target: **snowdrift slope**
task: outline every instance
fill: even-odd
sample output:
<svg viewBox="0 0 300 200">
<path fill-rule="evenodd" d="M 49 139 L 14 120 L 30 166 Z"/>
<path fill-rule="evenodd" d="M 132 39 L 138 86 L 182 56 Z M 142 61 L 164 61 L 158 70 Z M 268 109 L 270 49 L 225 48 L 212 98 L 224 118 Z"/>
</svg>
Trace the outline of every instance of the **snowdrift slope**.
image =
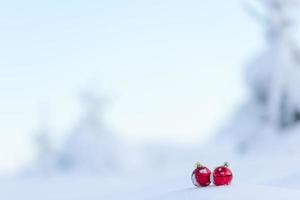
<svg viewBox="0 0 300 200">
<path fill-rule="evenodd" d="M 279 200 L 300 199 L 300 191 L 289 189 L 280 188 L 278 187 L 262 186 L 246 184 L 233 184 L 235 185 L 220 187 L 212 186 L 204 188 L 194 188 L 194 187 L 176 191 L 166 194 L 154 199 L 161 200 L 185 200 L 198 199 L 221 200 L 229 200 L 238 199 L 249 200 L 258 199 L 256 200 L 265 199 Z"/>
</svg>

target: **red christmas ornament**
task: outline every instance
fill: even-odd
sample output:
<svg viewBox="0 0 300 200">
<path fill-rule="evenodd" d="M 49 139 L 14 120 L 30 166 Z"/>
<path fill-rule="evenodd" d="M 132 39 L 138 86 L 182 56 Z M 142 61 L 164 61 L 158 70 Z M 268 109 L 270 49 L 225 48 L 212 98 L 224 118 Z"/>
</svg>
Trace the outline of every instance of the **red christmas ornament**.
<svg viewBox="0 0 300 200">
<path fill-rule="evenodd" d="M 204 187 L 208 186 L 211 182 L 210 180 L 211 172 L 208 168 L 202 165 L 199 162 L 195 164 L 195 169 L 192 174 L 191 177 L 193 184 L 198 187 Z"/>
<path fill-rule="evenodd" d="M 216 186 L 229 185 L 231 182 L 233 178 L 233 176 L 231 170 L 229 169 L 229 165 L 226 161 L 223 166 L 220 166 L 215 169 L 213 173 L 213 181 Z"/>
</svg>

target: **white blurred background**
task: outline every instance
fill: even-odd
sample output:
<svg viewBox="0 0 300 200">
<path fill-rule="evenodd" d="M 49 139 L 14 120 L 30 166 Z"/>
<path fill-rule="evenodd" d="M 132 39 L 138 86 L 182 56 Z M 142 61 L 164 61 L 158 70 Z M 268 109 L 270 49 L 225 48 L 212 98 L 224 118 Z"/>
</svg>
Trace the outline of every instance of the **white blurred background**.
<svg viewBox="0 0 300 200">
<path fill-rule="evenodd" d="M 7 196 L 12 200 L 23 196 L 27 199 L 43 198 L 58 199 L 55 195 L 63 193 L 63 200 L 72 199 L 76 196 L 92 199 L 117 199 L 119 194 L 126 200 L 139 192 L 143 195 L 163 193 L 168 190 L 186 188 L 191 184 L 189 178 L 193 163 L 198 159 L 212 166 L 227 160 L 232 162 L 237 182 L 244 181 L 255 189 L 259 184 L 300 189 L 300 183 L 293 177 L 300 177 L 300 164 L 298 147 L 300 111 L 300 51 L 297 45 L 300 41 L 297 0 L 229 0 L 222 2 L 215 0 L 197 0 L 109 1 L 25 1 L 0 1 L 0 181 L 0 196 Z M 152 192 L 141 192 L 136 185 L 151 184 Z M 243 187 L 232 189 L 240 194 L 248 194 Z M 275 199 L 277 189 L 269 188 Z M 249 174 L 254 168 L 255 176 Z M 214 199 L 223 199 L 221 194 Z M 10 180 L 8 185 L 2 180 Z M 20 193 L 14 193 L 16 187 Z M 39 193 L 34 192 L 39 187 Z"/>
<path fill-rule="evenodd" d="M 0 2 L 0 36 L 1 40 L 0 55 L 0 78 L 1 82 L 0 115 L 1 122 L 0 131 L 0 172 L 14 171 L 32 158 L 34 150 L 32 141 L 38 128 L 46 124 L 51 131 L 51 137 L 57 144 L 66 137 L 66 132 L 73 127 L 82 109 L 79 96 L 82 91 L 89 90 L 105 99 L 103 111 L 106 123 L 123 137 L 133 141 L 158 140 L 191 143 L 199 143 L 210 135 L 240 101 L 245 93 L 242 79 L 243 65 L 255 50 L 262 44 L 258 26 L 251 21 L 242 8 L 241 1 L 233 0 L 222 3 L 214 0 L 192 1 L 62 1 L 12 1 Z"/>
</svg>

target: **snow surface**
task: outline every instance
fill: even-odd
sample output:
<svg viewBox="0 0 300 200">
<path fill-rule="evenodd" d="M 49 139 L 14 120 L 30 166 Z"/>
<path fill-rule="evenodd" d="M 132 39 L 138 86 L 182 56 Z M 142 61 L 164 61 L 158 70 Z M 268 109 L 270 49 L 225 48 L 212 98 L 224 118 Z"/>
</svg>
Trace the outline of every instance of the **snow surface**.
<svg viewBox="0 0 300 200">
<path fill-rule="evenodd" d="M 53 177 L 18 178 L 14 179 L 1 179 L 0 184 L 0 194 L 2 199 L 16 200 L 20 199 L 31 200 L 80 200 L 85 199 L 94 200 L 99 199 L 114 200 L 118 199 L 139 200 L 156 200 L 179 200 L 194 199 L 227 200 L 238 200 L 242 199 L 246 200 L 261 199 L 284 200 L 300 198 L 300 186 L 299 182 L 300 174 L 299 165 L 288 171 L 289 165 L 282 165 L 276 166 L 272 165 L 278 160 L 260 157 L 256 163 L 252 163 L 251 159 L 247 159 L 248 163 L 241 160 L 237 161 L 242 165 L 232 168 L 234 175 L 234 180 L 230 186 L 222 186 L 218 187 L 213 185 L 203 188 L 198 188 L 192 185 L 190 177 L 192 166 L 190 168 L 182 166 L 177 169 L 171 169 L 169 173 L 150 171 L 149 169 L 141 173 L 133 174 L 126 176 L 108 176 L 106 177 L 94 175 L 69 175 Z M 241 168 L 239 167 L 243 165 L 247 165 Z"/>
<path fill-rule="evenodd" d="M 169 193 L 156 198 L 162 200 L 182 200 L 199 199 L 220 200 L 224 200 L 241 199 L 245 200 L 262 199 L 283 200 L 292 199 L 296 199 L 300 198 L 300 191 L 289 189 L 279 188 L 267 186 L 263 186 L 238 183 L 240 184 L 234 184 L 230 186 L 226 186 L 220 187 L 212 186 L 205 188 L 189 188 L 176 191 Z"/>
</svg>

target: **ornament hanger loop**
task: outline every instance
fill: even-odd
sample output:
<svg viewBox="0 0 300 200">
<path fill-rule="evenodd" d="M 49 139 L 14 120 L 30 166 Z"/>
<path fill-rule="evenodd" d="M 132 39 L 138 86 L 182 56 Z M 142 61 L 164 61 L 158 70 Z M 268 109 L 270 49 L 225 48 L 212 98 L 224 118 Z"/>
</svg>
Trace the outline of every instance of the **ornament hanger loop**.
<svg viewBox="0 0 300 200">
<path fill-rule="evenodd" d="M 194 166 L 195 168 L 199 168 L 203 166 L 199 161 L 197 162 L 196 162 Z"/>
<path fill-rule="evenodd" d="M 229 167 L 229 163 L 228 162 L 224 162 L 224 167 Z"/>
</svg>

